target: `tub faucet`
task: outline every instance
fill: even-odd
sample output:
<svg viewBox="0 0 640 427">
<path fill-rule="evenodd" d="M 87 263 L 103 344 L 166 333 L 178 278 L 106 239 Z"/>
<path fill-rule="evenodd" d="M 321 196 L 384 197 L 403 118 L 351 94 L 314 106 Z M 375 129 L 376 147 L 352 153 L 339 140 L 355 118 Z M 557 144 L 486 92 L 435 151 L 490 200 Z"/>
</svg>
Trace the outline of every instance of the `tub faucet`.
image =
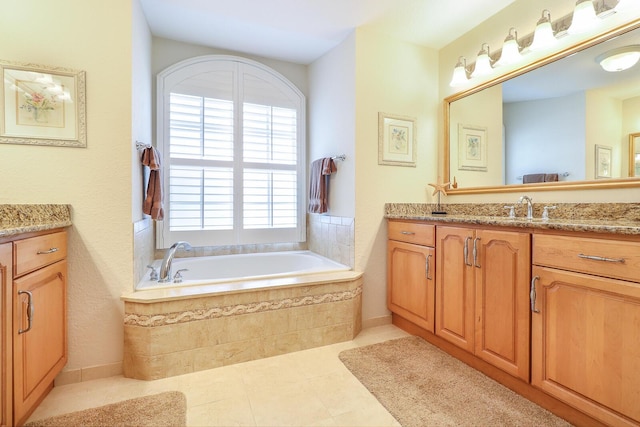
<svg viewBox="0 0 640 427">
<path fill-rule="evenodd" d="M 166 251 L 160 266 L 160 271 L 159 275 L 158 282 L 163 283 L 171 281 L 171 264 L 175 254 L 178 249 L 182 247 L 186 250 L 191 250 L 192 248 L 188 242 L 184 241 L 178 241 L 172 245 Z"/>
<path fill-rule="evenodd" d="M 519 198 L 518 204 L 522 204 L 524 202 L 528 203 L 527 204 L 527 217 L 525 217 L 529 220 L 533 219 L 533 204 L 532 199 L 528 196 L 525 195 Z"/>
</svg>

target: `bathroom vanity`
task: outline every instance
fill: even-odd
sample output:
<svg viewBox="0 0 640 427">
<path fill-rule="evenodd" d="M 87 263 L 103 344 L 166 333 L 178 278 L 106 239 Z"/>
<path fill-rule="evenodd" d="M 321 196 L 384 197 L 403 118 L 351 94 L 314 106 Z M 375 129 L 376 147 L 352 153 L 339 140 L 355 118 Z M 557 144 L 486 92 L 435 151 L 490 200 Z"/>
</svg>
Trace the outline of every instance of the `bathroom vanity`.
<svg viewBox="0 0 640 427">
<path fill-rule="evenodd" d="M 425 205 L 387 205 L 388 233 L 388 256 L 387 271 L 388 305 L 396 325 L 427 340 L 508 387 L 575 424 L 628 426 L 640 424 L 640 408 L 637 404 L 640 393 L 640 204 L 615 205 L 613 214 L 592 205 L 583 210 L 573 205 L 559 205 L 553 215 L 559 219 L 541 220 L 539 211 L 533 220 L 506 217 L 503 206 L 450 205 L 448 216 L 433 216 Z"/>
<path fill-rule="evenodd" d="M 0 317 L 2 354 L 0 374 L 0 420 L 2 425 L 22 425 L 37 406 L 53 387 L 54 379 L 67 362 L 66 306 L 67 254 L 67 234 L 64 228 L 71 225 L 68 206 L 52 205 L 0 205 L 0 301 L 3 313 Z"/>
</svg>

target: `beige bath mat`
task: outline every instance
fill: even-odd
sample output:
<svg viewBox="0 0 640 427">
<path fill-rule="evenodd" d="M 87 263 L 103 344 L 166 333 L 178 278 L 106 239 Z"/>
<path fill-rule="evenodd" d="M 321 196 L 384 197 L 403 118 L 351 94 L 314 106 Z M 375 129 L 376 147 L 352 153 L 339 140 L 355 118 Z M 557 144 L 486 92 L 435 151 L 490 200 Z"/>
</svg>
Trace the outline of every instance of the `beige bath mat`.
<svg viewBox="0 0 640 427">
<path fill-rule="evenodd" d="M 338 356 L 344 364 L 399 422 L 404 427 L 445 426 L 570 426 L 568 423 L 489 378 L 420 338 L 414 336 L 344 351 Z"/>
<path fill-rule="evenodd" d="M 165 426 L 167 427 L 186 426 L 186 397 L 182 392 L 173 391 L 123 401 L 95 408 L 88 409 L 34 421 L 26 424 L 25 427 L 45 427 L 60 426 L 69 427 L 73 426 L 94 427 L 102 426 L 119 427 Z"/>
</svg>

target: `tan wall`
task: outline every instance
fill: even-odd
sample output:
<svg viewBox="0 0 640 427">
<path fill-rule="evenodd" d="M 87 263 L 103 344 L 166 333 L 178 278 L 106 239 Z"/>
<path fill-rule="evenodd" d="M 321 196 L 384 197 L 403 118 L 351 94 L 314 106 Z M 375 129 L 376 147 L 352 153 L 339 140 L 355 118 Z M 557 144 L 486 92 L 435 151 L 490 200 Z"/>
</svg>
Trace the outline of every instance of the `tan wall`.
<svg viewBox="0 0 640 427">
<path fill-rule="evenodd" d="M 437 179 L 437 147 L 436 143 L 438 98 L 437 91 L 437 52 L 427 48 L 390 39 L 369 28 L 359 28 L 356 32 L 356 82 L 355 199 L 356 212 L 355 225 L 355 269 L 364 272 L 363 307 L 363 317 L 365 321 L 387 315 L 386 302 L 386 222 L 383 217 L 385 202 L 423 202 L 431 198 L 432 190 L 427 184 Z M 378 112 L 416 117 L 417 141 L 417 167 L 378 165 Z"/>
<path fill-rule="evenodd" d="M 87 148 L 77 148 L 9 145 L 0 145 L 0 169 L 2 173 L 1 203 L 62 203 L 71 205 L 73 225 L 69 231 L 68 307 L 69 359 L 67 369 L 114 363 L 122 360 L 122 323 L 123 305 L 119 299 L 122 292 L 130 290 L 132 285 L 132 58 L 132 6 L 130 1 L 105 2 L 79 0 L 33 1 L 11 1 L 0 15 L 0 51 L 2 59 L 86 70 Z"/>
</svg>

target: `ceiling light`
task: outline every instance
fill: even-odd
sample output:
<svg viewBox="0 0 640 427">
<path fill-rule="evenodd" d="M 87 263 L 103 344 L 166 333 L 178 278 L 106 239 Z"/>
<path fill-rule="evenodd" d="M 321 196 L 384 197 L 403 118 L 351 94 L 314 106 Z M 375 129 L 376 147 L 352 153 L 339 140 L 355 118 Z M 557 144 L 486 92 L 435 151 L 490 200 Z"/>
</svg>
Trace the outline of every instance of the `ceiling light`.
<svg viewBox="0 0 640 427">
<path fill-rule="evenodd" d="M 475 64 L 474 70 L 471 75 L 471 77 L 476 77 L 483 76 L 487 75 L 491 73 L 493 68 L 491 64 L 492 61 L 489 54 L 489 47 L 487 43 L 483 43 L 477 57 Z"/>
<path fill-rule="evenodd" d="M 463 56 L 459 57 L 459 58 L 454 70 L 453 76 L 449 86 L 454 87 L 463 85 L 468 82 L 468 72 L 466 66 L 466 60 Z"/>
<path fill-rule="evenodd" d="M 634 66 L 640 59 L 640 45 L 631 45 L 629 46 L 625 46 L 608 51 L 596 57 L 596 60 L 605 71 L 612 72 L 624 71 Z"/>
<path fill-rule="evenodd" d="M 598 22 L 598 20 L 592 0 L 577 0 L 573 14 L 571 26 L 566 30 L 570 34 L 577 34 L 585 32 L 593 28 Z"/>
<path fill-rule="evenodd" d="M 532 43 L 529 47 L 530 51 L 541 50 L 547 48 L 555 44 L 557 40 L 554 35 L 554 32 L 551 23 L 551 16 L 549 10 L 544 9 L 542 13 L 542 16 L 537 23 Z"/>
<path fill-rule="evenodd" d="M 517 32 L 515 28 L 511 28 L 504 42 L 500 58 L 496 65 L 500 66 L 512 64 L 522 59 L 522 56 L 520 52 L 520 47 L 517 40 Z M 516 34 L 514 36 L 512 32 Z"/>
</svg>

